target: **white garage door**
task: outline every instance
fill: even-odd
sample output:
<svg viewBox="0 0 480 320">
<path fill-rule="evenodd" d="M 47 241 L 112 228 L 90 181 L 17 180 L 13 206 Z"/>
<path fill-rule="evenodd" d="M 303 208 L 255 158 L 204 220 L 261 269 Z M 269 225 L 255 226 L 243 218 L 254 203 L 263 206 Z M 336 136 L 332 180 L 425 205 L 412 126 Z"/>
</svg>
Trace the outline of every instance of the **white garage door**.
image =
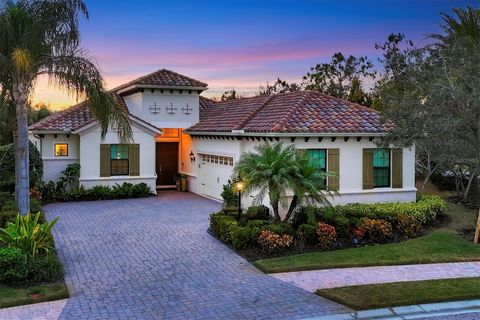
<svg viewBox="0 0 480 320">
<path fill-rule="evenodd" d="M 199 170 L 199 175 L 201 187 L 201 193 L 222 201 L 221 194 L 223 190 L 223 185 L 227 183 L 233 172 L 233 157 L 207 154 L 200 154 L 201 162 Z"/>
</svg>

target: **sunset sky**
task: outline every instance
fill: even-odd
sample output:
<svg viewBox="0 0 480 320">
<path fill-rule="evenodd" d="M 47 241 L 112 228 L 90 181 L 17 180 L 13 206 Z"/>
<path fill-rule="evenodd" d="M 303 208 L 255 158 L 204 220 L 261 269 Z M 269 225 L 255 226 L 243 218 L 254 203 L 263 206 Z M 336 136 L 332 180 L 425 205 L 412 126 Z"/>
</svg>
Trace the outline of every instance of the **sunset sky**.
<svg viewBox="0 0 480 320">
<path fill-rule="evenodd" d="M 242 95 L 251 95 L 267 82 L 273 82 L 279 77 L 286 80 L 299 82 L 302 76 L 315 64 L 329 61 L 333 53 L 340 51 L 345 54 L 366 55 L 373 61 L 377 61 L 379 54 L 374 48 L 374 44 L 385 40 L 388 34 L 400 31 L 418 44 L 424 43 L 427 34 L 439 31 L 440 12 L 450 12 L 452 7 L 479 6 L 479 0 L 444 0 L 308 1 L 259 0 L 255 1 L 159 1 L 149 0 L 123 1 L 86 0 L 91 19 L 81 21 L 82 46 L 94 57 L 105 77 L 109 89 L 137 77 L 161 68 L 167 68 L 208 83 L 210 89 L 204 95 L 219 96 L 226 90 L 234 88 Z M 45 78 L 39 80 L 32 98 L 33 102 L 44 102 L 58 110 L 75 103 L 75 99 L 49 86 Z"/>
</svg>

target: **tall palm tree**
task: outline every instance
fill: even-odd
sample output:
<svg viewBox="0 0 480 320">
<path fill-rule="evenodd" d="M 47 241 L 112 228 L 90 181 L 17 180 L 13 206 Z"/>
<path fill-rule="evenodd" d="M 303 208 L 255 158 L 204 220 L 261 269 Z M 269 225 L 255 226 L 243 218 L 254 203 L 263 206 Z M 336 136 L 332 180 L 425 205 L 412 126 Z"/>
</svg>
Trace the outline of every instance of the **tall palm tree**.
<svg viewBox="0 0 480 320">
<path fill-rule="evenodd" d="M 459 8 L 454 8 L 453 11 L 455 15 L 450 15 L 446 13 L 442 13 L 443 20 L 441 27 L 445 34 L 434 34 L 430 36 L 440 41 L 436 45 L 447 46 L 455 42 L 461 41 L 463 45 L 472 45 L 478 49 L 480 44 L 480 9 L 476 9 L 469 6 L 465 9 Z"/>
<path fill-rule="evenodd" d="M 79 47 L 80 37 L 78 20 L 80 15 L 88 19 L 88 11 L 82 0 L 20 0 L 18 1 L 5 1 L 0 4 L 0 82 L 1 96 L 14 106 L 16 117 L 15 147 L 16 163 L 16 198 L 20 212 L 25 215 L 29 210 L 29 176 L 28 165 L 29 153 L 27 101 L 39 76 L 47 75 L 51 83 L 80 98 L 89 98 L 90 109 L 102 127 L 102 137 L 104 137 L 109 126 L 117 126 L 120 139 L 127 142 L 132 135 L 128 117 L 114 102 L 113 97 L 105 91 L 102 75 L 85 50 Z"/>
<path fill-rule="evenodd" d="M 237 163 L 234 169 L 235 174 L 240 175 L 245 184 L 245 191 L 250 192 L 259 191 L 254 200 L 256 203 L 261 202 L 267 194 L 273 211 L 273 221 L 278 223 L 281 219 L 279 212 L 279 206 L 287 207 L 288 203 L 287 192 L 292 190 L 296 196 L 295 201 L 291 206 L 293 210 L 300 201 L 307 198 L 315 202 L 328 203 L 326 196 L 322 191 L 324 174 L 318 171 L 308 164 L 304 155 L 300 155 L 293 145 L 285 146 L 280 142 L 273 144 L 266 143 L 256 146 L 255 152 L 249 152 L 244 154 Z"/>
</svg>

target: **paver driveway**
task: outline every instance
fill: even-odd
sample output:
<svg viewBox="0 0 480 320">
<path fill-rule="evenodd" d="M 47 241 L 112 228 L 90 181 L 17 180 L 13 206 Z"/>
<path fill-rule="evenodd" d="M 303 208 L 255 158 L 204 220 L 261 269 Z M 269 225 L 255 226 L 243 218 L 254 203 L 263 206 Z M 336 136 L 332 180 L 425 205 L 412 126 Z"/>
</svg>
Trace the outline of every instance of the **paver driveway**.
<svg viewBox="0 0 480 320">
<path fill-rule="evenodd" d="M 54 230 L 57 249 L 66 269 L 66 280 L 71 296 L 61 315 L 62 319 L 237 319 L 296 319 L 347 311 L 344 307 L 319 297 L 260 272 L 239 256 L 207 233 L 208 215 L 219 207 L 218 203 L 192 194 L 164 191 L 157 197 L 127 200 L 52 204 L 44 207 L 47 218 L 61 217 Z"/>
</svg>

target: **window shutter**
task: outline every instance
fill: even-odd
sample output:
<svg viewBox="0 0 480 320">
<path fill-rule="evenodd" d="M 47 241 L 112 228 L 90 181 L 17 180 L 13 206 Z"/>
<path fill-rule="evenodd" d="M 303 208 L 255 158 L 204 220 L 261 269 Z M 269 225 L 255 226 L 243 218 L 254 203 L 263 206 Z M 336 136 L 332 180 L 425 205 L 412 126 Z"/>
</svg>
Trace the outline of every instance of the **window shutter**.
<svg viewBox="0 0 480 320">
<path fill-rule="evenodd" d="M 374 184 L 373 163 L 373 157 L 374 149 L 363 149 L 363 189 L 373 189 Z"/>
<path fill-rule="evenodd" d="M 402 188 L 403 186 L 403 149 L 399 148 L 397 149 L 392 149 L 392 188 Z"/>
<path fill-rule="evenodd" d="M 336 175 L 332 176 L 327 177 L 327 185 L 329 190 L 338 191 L 339 189 L 339 149 L 337 148 L 335 149 L 328 149 L 327 160 L 327 171 Z"/>
<path fill-rule="evenodd" d="M 139 148 L 139 144 L 130 144 L 129 147 L 129 172 L 130 176 L 139 176 L 140 174 L 140 163 Z"/>
<path fill-rule="evenodd" d="M 110 175 L 110 145 L 108 144 L 101 144 L 100 147 L 100 177 L 109 177 Z"/>
</svg>

